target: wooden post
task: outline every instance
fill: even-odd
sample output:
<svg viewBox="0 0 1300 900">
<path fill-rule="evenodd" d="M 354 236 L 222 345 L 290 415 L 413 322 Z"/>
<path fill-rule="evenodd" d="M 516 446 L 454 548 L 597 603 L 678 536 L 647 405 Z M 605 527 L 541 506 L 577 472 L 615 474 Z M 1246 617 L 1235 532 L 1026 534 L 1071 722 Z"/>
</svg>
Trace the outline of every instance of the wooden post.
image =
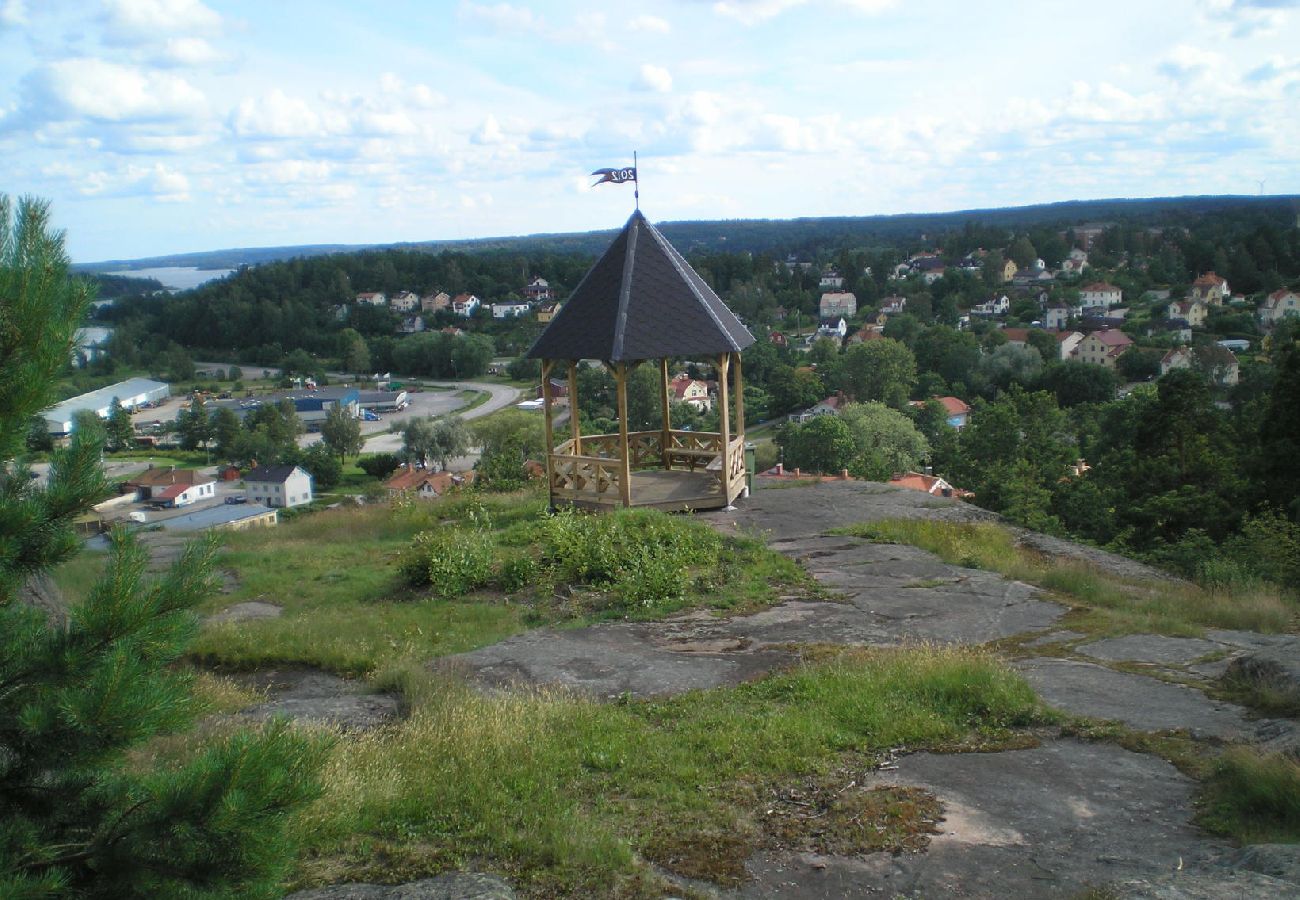
<svg viewBox="0 0 1300 900">
<path fill-rule="evenodd" d="M 737 435 L 743 435 L 745 431 L 744 389 L 741 357 L 740 353 L 734 353 L 735 377 L 736 428 Z"/>
<path fill-rule="evenodd" d="M 670 468 L 671 431 L 670 408 L 670 387 L 668 375 L 668 361 L 666 357 L 660 360 L 661 389 L 662 393 L 662 428 L 661 445 L 662 465 L 666 471 Z"/>
<path fill-rule="evenodd" d="M 730 429 L 728 376 L 730 353 L 724 353 L 719 356 L 718 371 L 721 443 L 721 469 L 720 473 L 724 498 L 729 506 L 731 499 L 729 492 L 729 457 Z"/>
<path fill-rule="evenodd" d="M 577 360 L 569 360 L 567 374 L 568 384 L 568 395 L 571 436 L 573 440 L 573 449 L 574 455 L 582 455 L 580 426 L 577 402 Z"/>
<path fill-rule="evenodd" d="M 617 366 L 615 372 L 619 426 L 620 484 L 621 500 L 624 507 L 631 507 L 631 477 L 627 414 L 627 366 L 621 362 Z"/>
<path fill-rule="evenodd" d="M 553 360 L 546 359 L 542 361 L 541 374 L 541 380 L 544 411 L 545 450 L 546 454 L 545 467 L 548 489 L 548 496 L 554 497 L 550 493 L 555 483 L 553 467 L 553 449 L 554 445 L 553 434 L 552 398 L 550 386 L 550 375 L 554 364 Z"/>
</svg>

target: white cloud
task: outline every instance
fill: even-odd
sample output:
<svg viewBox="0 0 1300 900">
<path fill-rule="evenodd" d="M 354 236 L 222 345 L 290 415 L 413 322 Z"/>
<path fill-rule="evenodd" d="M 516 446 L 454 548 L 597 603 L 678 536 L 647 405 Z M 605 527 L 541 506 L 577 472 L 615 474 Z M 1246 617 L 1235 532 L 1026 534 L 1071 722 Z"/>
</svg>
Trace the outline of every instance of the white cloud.
<svg viewBox="0 0 1300 900">
<path fill-rule="evenodd" d="M 542 20 L 529 9 L 507 3 L 483 4 L 464 0 L 459 7 L 459 13 L 464 18 L 475 20 L 489 26 L 495 30 L 511 32 L 535 32 L 543 26 Z"/>
<path fill-rule="evenodd" d="M 37 119 L 78 118 L 107 121 L 126 121 L 190 117 L 200 115 L 207 107 L 206 97 L 188 81 L 170 74 L 89 58 L 71 58 L 47 64 L 29 74 L 25 82 L 26 99 L 29 113 Z"/>
<path fill-rule="evenodd" d="M 3 4 L 0 4 L 0 28 L 21 26 L 27 24 L 27 13 L 25 0 L 4 0 Z"/>
<path fill-rule="evenodd" d="M 660 66 L 649 64 L 643 64 L 640 68 L 637 79 L 633 83 L 632 87 L 637 90 L 646 90 L 661 93 L 671 92 L 673 85 L 673 78 L 667 69 Z"/>
<path fill-rule="evenodd" d="M 328 132 L 321 116 L 305 101 L 300 98 L 288 96 L 278 88 L 259 98 L 247 98 L 241 101 L 233 114 L 231 124 L 235 133 L 242 137 L 275 138 L 310 137 L 322 136 Z"/>
<path fill-rule="evenodd" d="M 672 29 L 669 22 L 659 17 L 650 15 L 639 15 L 628 22 L 627 28 L 634 32 L 656 34 L 669 34 Z"/>
<path fill-rule="evenodd" d="M 774 18 L 791 9 L 809 4 L 816 0 L 719 0 L 712 5 L 717 14 L 737 20 L 746 25 L 755 25 Z M 830 5 L 846 8 L 863 15 L 874 15 L 894 6 L 898 0 L 830 0 Z"/>
<path fill-rule="evenodd" d="M 505 138 L 501 128 L 495 116 L 489 114 L 475 133 L 470 137 L 473 143 L 481 145 L 491 145 L 502 144 Z"/>
<path fill-rule="evenodd" d="M 1210 21 L 1222 24 L 1230 37 L 1245 38 L 1273 34 L 1281 28 L 1287 19 L 1287 10 L 1300 6 L 1299 0 L 1203 0 L 1206 16 Z"/>
<path fill-rule="evenodd" d="M 224 57 L 205 39 L 193 37 L 172 37 L 166 41 L 161 54 L 162 62 L 183 66 L 202 66 L 222 61 Z"/>
<path fill-rule="evenodd" d="M 104 19 L 106 37 L 111 41 L 124 43 L 151 42 L 164 35 L 201 33 L 208 34 L 219 32 L 223 23 L 222 17 L 199 0 L 106 0 Z"/>
</svg>

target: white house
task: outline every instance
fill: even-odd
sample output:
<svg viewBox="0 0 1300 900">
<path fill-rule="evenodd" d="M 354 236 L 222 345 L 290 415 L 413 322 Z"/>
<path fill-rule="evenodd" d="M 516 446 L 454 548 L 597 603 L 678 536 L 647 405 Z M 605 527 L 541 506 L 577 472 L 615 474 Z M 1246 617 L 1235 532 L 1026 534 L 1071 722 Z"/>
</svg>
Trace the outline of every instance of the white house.
<svg viewBox="0 0 1300 900">
<path fill-rule="evenodd" d="M 475 295 L 467 293 L 458 294 L 452 301 L 451 306 L 452 311 L 457 315 L 465 317 L 469 317 L 478 309 L 481 304 L 481 300 Z"/>
<path fill-rule="evenodd" d="M 272 507 L 288 508 L 308 504 L 314 499 L 311 475 L 299 466 L 277 465 L 273 466 L 259 466 L 248 473 L 244 480 L 250 500 Z"/>
<path fill-rule="evenodd" d="M 180 507 L 192 504 L 200 500 L 215 498 L 216 481 L 210 478 L 193 484 L 177 483 L 151 492 L 151 499 L 165 504 L 169 507 Z"/>
<path fill-rule="evenodd" d="M 1065 328 L 1071 315 L 1071 309 L 1065 302 L 1057 301 L 1048 305 L 1044 313 L 1044 327 L 1049 330 L 1059 330 Z"/>
<path fill-rule="evenodd" d="M 847 333 L 847 323 L 841 315 L 840 317 L 826 318 L 821 319 L 816 334 L 817 337 L 831 337 L 843 339 Z"/>
<path fill-rule="evenodd" d="M 903 313 L 906 307 L 907 301 L 906 297 L 897 295 L 893 295 L 884 298 L 881 302 L 881 312 L 887 315 L 895 315 Z"/>
<path fill-rule="evenodd" d="M 549 301 L 554 298 L 548 282 L 539 276 L 534 276 L 530 282 L 524 289 L 524 294 L 530 301 L 539 302 Z"/>
<path fill-rule="evenodd" d="M 1093 282 L 1080 289 L 1080 304 L 1084 307 L 1103 307 L 1108 308 L 1122 304 L 1122 289 L 1106 282 Z"/>
<path fill-rule="evenodd" d="M 857 298 L 852 292 L 828 292 L 821 295 L 819 306 L 819 316 L 823 319 L 838 317 L 852 318 L 856 314 L 857 308 Z"/>
<path fill-rule="evenodd" d="M 365 292 L 357 294 L 356 303 L 376 306 L 385 306 L 388 302 L 386 294 L 382 292 Z"/>
<path fill-rule="evenodd" d="M 985 302 L 978 304 L 971 309 L 971 313 L 975 315 L 988 316 L 1006 315 L 1010 309 L 1010 299 L 1005 295 L 1002 296 L 993 298 Z"/>
<path fill-rule="evenodd" d="M 495 303 L 491 304 L 492 315 L 496 319 L 502 319 L 513 318 L 526 315 L 530 312 L 531 306 L 528 302 L 520 301 L 509 301 L 502 303 Z"/>
<path fill-rule="evenodd" d="M 832 269 L 822 275 L 819 282 L 819 288 L 823 290 L 831 289 L 838 290 L 842 288 L 844 284 L 844 278 L 836 271 Z"/>
<path fill-rule="evenodd" d="M 1287 290 L 1278 290 L 1268 295 L 1261 306 L 1258 313 L 1261 324 L 1268 326 L 1275 325 L 1287 317 L 1295 317 L 1300 316 L 1300 296 L 1295 291 Z"/>
<path fill-rule="evenodd" d="M 391 298 L 389 305 L 395 310 L 399 312 L 409 313 L 414 311 L 420 307 L 420 300 L 419 296 L 409 291 L 400 291 Z"/>
</svg>

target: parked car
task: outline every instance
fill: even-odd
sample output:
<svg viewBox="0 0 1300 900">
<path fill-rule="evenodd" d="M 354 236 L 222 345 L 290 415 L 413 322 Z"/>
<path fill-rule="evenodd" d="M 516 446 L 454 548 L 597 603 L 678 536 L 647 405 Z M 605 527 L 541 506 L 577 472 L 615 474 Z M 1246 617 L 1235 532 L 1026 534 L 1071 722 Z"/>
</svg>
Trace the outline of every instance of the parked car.
<svg viewBox="0 0 1300 900">
<path fill-rule="evenodd" d="M 232 505 L 244 504 L 248 502 L 246 495 L 230 495 L 225 498 L 225 504 Z"/>
</svg>

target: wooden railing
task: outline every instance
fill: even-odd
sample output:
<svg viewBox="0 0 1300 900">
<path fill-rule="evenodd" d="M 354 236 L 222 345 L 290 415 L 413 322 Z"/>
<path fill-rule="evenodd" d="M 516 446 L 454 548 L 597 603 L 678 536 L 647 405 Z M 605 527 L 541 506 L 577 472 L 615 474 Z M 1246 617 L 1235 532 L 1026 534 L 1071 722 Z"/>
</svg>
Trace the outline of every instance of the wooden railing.
<svg viewBox="0 0 1300 900">
<path fill-rule="evenodd" d="M 668 447 L 663 446 L 663 431 L 629 432 L 628 443 L 631 470 L 662 469 L 674 471 L 707 472 L 717 479 L 716 491 L 731 501 L 743 491 L 746 478 L 743 435 L 733 438 L 728 446 L 727 471 L 722 471 L 722 439 L 719 433 L 679 431 L 670 431 Z M 575 442 L 572 438 L 556 445 L 550 455 L 551 495 L 556 500 L 591 501 L 607 504 L 619 503 L 622 466 L 618 434 L 581 436 L 579 447 L 582 453 L 574 453 Z"/>
</svg>

